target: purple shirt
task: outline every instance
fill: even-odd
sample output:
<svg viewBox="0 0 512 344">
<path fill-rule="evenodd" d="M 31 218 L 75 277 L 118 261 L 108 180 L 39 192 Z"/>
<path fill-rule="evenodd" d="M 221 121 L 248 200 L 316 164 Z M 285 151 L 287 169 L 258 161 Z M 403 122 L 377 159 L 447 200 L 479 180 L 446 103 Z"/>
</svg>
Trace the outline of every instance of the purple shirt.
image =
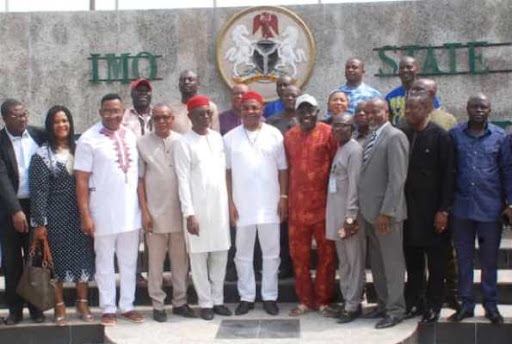
<svg viewBox="0 0 512 344">
<path fill-rule="evenodd" d="M 233 109 L 228 109 L 230 110 L 223 111 L 219 116 L 220 127 L 220 131 L 221 135 L 224 135 L 232 129 L 242 124 L 241 119 L 235 112 Z"/>
</svg>

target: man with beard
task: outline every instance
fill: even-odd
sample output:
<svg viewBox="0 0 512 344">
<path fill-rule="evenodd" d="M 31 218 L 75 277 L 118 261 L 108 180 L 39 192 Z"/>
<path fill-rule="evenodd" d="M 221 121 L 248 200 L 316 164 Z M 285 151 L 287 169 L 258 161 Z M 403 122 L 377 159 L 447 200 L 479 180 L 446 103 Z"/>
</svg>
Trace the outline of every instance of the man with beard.
<svg viewBox="0 0 512 344">
<path fill-rule="evenodd" d="M 404 56 L 400 59 L 398 75 L 402 84 L 388 93 L 385 98 L 388 103 L 390 110 L 390 122 L 397 127 L 404 119 L 406 100 L 410 93 L 413 83 L 416 79 L 419 68 L 417 60 L 413 57 L 409 56 Z M 438 98 L 434 94 L 433 101 L 433 108 L 438 109 L 440 105 Z"/>
<path fill-rule="evenodd" d="M 405 289 L 405 297 L 408 312 L 405 317 L 411 317 L 422 314 L 422 322 L 434 322 L 438 320 L 443 301 L 444 291 L 444 282 L 448 261 L 448 253 L 450 249 L 450 237 L 448 233 L 448 216 L 453 200 L 453 191 L 455 179 L 453 161 L 453 144 L 448 133 L 441 127 L 429 120 L 428 116 L 431 102 L 427 95 L 421 96 L 409 96 L 406 102 L 405 117 L 408 125 L 402 129 L 409 141 L 410 147 L 410 155 L 405 192 L 407 204 L 407 219 L 404 223 L 404 252 L 407 271 L 407 283 Z M 428 283 L 426 279 L 426 267 L 428 271 Z"/>
<path fill-rule="evenodd" d="M 452 217 L 452 228 L 458 261 L 459 277 L 459 293 L 462 303 L 461 308 L 447 319 L 451 321 L 459 321 L 474 316 L 473 276 L 475 243 L 475 237 L 478 237 L 482 277 L 483 306 L 485 310 L 485 316 L 494 324 L 503 323 L 503 319 L 497 307 L 498 298 L 497 279 L 497 261 L 502 229 L 500 214 L 504 206 L 504 198 L 509 203 L 504 214 L 510 223 L 512 219 L 512 179 L 510 139 L 502 129 L 488 122 L 488 118 L 491 113 L 491 103 L 485 94 L 480 93 L 469 98 L 467 105 L 468 120 L 449 131 L 454 142 L 457 172 Z"/>
<path fill-rule="evenodd" d="M 373 279 L 378 298 L 378 307 L 370 313 L 364 316 L 368 318 L 382 318 L 374 327 L 381 329 L 394 326 L 403 320 L 405 309 L 405 303 L 403 294 L 405 273 L 405 265 L 402 246 L 403 222 L 406 218 L 406 209 L 404 188 L 407 172 L 409 149 L 409 144 L 405 135 L 389 123 L 389 111 L 387 102 L 381 98 L 373 98 L 368 103 L 367 112 L 371 133 L 363 148 L 363 163 L 359 186 L 359 204 L 368 241 Z"/>
<path fill-rule="evenodd" d="M 299 300 L 299 305 L 290 312 L 290 316 L 300 316 L 313 310 L 318 310 L 323 316 L 328 316 L 329 305 L 334 295 L 335 261 L 335 250 L 334 243 L 326 239 L 325 224 L 327 193 L 327 184 L 331 163 L 339 144 L 332 136 L 330 126 L 324 123 L 317 123 L 319 110 L 317 100 L 310 95 L 304 94 L 297 98 L 295 107 L 299 123 L 285 134 L 284 142 L 289 166 L 289 243 L 295 277 L 295 290 Z M 317 244 L 317 252 L 318 260 L 316 268 L 315 286 L 313 286 L 310 269 L 311 246 L 313 237 Z"/>
<path fill-rule="evenodd" d="M 175 121 L 172 130 L 182 134 L 187 133 L 191 128 L 191 122 L 188 116 L 187 103 L 188 100 L 196 95 L 200 86 L 200 81 L 198 75 L 194 72 L 190 70 L 184 70 L 179 77 L 179 90 L 181 94 L 181 101 L 171 104 L 171 109 L 175 116 Z M 212 112 L 211 128 L 218 132 L 220 131 L 218 110 L 216 104 L 210 100 L 210 105 Z"/>
<path fill-rule="evenodd" d="M 347 60 L 345 67 L 345 71 L 346 83 L 338 88 L 347 95 L 349 99 L 349 107 L 347 111 L 352 114 L 354 114 L 358 103 L 363 100 L 367 100 L 372 98 L 381 96 L 379 92 L 363 82 L 363 78 L 365 71 L 364 64 L 359 58 L 351 58 Z"/>
</svg>

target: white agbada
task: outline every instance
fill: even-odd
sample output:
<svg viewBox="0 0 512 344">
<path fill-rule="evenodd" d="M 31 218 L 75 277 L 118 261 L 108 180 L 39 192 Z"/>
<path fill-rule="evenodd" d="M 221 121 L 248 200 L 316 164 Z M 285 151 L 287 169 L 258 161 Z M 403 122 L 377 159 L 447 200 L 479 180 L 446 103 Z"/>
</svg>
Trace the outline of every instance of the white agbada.
<svg viewBox="0 0 512 344">
<path fill-rule="evenodd" d="M 182 136 L 174 145 L 174 161 L 179 184 L 179 194 L 182 212 L 184 217 L 184 224 L 187 242 L 187 248 L 190 253 L 201 253 L 228 250 L 230 246 L 228 200 L 225 173 L 225 158 L 224 147 L 221 134 L 209 129 L 207 135 L 200 135 L 191 130 Z M 186 229 L 186 218 L 194 214 L 199 224 L 199 235 L 190 235 Z"/>
<path fill-rule="evenodd" d="M 75 156 L 74 169 L 79 171 L 90 172 L 89 187 L 90 191 L 89 200 L 89 205 L 95 228 L 95 236 L 112 235 L 141 229 L 141 215 L 137 196 L 138 174 L 138 153 L 136 145 L 136 136 L 129 130 L 122 128 L 116 131 L 111 131 L 105 128 L 99 121 L 85 132 L 78 141 Z"/>
<path fill-rule="evenodd" d="M 225 144 L 227 168 L 231 169 L 233 184 L 233 199 L 239 214 L 237 227 L 243 227 L 258 224 L 279 224 L 278 204 L 280 199 L 279 170 L 287 170 L 287 165 L 282 135 L 278 129 L 262 122 L 260 130 L 248 131 L 241 125 L 228 132 L 223 138 Z"/>
</svg>

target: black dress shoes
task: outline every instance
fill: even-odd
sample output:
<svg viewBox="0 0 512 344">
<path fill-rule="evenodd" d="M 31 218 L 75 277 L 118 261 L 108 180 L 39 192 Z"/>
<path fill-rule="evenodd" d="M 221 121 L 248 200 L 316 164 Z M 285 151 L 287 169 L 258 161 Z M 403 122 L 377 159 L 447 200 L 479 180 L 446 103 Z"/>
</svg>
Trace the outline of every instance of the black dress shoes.
<svg viewBox="0 0 512 344">
<path fill-rule="evenodd" d="M 275 316 L 276 315 L 278 315 L 279 311 L 276 301 L 263 301 L 263 307 L 267 314 Z"/>
<path fill-rule="evenodd" d="M 407 311 L 404 317 L 406 319 L 410 319 L 419 316 L 423 314 L 423 310 L 421 309 L 417 306 L 413 306 Z"/>
<path fill-rule="evenodd" d="M 359 317 L 359 315 L 360 317 L 362 312 L 360 306 L 356 311 L 347 311 L 344 309 L 341 310 L 340 315 L 337 322 L 340 323 L 348 323 L 353 321 Z"/>
<path fill-rule="evenodd" d="M 385 311 L 377 307 L 376 307 L 367 313 L 363 313 L 361 317 L 367 319 L 375 319 L 385 317 Z"/>
<path fill-rule="evenodd" d="M 401 322 L 402 322 L 403 318 L 399 317 L 389 316 L 391 315 L 386 315 L 383 319 L 378 322 L 375 326 L 376 329 L 383 329 L 392 327 L 396 325 Z"/>
<path fill-rule="evenodd" d="M 187 304 L 182 305 L 184 306 L 177 307 L 173 307 L 172 310 L 173 314 L 181 316 L 187 318 L 197 318 L 197 316 L 193 309 Z"/>
<path fill-rule="evenodd" d="M 232 311 L 224 305 L 215 305 L 213 308 L 213 312 L 216 314 L 224 316 L 230 316 L 232 315 Z"/>
<path fill-rule="evenodd" d="M 451 322 L 459 322 L 467 318 L 470 318 L 474 316 L 474 311 L 473 309 L 468 307 L 462 306 L 459 310 L 450 316 L 449 316 L 447 320 Z"/>
<path fill-rule="evenodd" d="M 46 318 L 43 312 L 36 312 L 30 315 L 31 320 L 35 323 L 43 323 L 46 319 Z"/>
<path fill-rule="evenodd" d="M 167 320 L 167 314 L 165 310 L 163 310 L 153 309 L 153 319 L 158 322 L 166 322 Z"/>
<path fill-rule="evenodd" d="M 235 310 L 235 315 L 242 315 L 247 314 L 250 310 L 254 309 L 254 303 L 252 302 L 244 301 L 240 301 Z"/>
<path fill-rule="evenodd" d="M 421 323 L 433 323 L 438 321 L 439 317 L 439 312 L 434 310 L 435 309 L 427 309 L 423 314 L 421 321 Z"/>
<path fill-rule="evenodd" d="M 212 308 L 201 308 L 200 311 L 200 317 L 204 320 L 208 320 L 208 321 L 213 319 L 214 317 L 214 312 Z"/>
<path fill-rule="evenodd" d="M 22 315 L 10 313 L 6 319 L 5 320 L 5 324 L 11 326 L 16 325 L 22 321 L 23 317 Z"/>
<path fill-rule="evenodd" d="M 505 321 L 504 320 L 498 309 L 486 309 L 485 313 L 485 317 L 491 321 L 491 323 L 496 324 L 501 324 Z"/>
</svg>

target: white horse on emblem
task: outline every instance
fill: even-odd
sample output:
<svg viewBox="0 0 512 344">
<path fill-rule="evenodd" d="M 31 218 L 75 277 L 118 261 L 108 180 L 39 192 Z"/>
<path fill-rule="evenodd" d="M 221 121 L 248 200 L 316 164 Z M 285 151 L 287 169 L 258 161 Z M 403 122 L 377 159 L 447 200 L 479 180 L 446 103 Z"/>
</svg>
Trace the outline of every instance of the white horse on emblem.
<svg viewBox="0 0 512 344">
<path fill-rule="evenodd" d="M 279 45 L 278 51 L 280 62 L 275 68 L 286 68 L 288 64 L 294 72 L 290 74 L 294 77 L 297 73 L 297 68 L 296 63 L 307 62 L 308 59 L 303 49 L 296 49 L 297 43 L 299 36 L 299 32 L 297 28 L 293 26 L 288 26 L 282 35 L 283 39 Z"/>
<path fill-rule="evenodd" d="M 237 25 L 233 30 L 231 34 L 232 39 L 235 45 L 226 51 L 224 59 L 232 63 L 233 63 L 232 71 L 234 77 L 238 77 L 240 73 L 238 72 L 239 66 L 250 67 L 254 68 L 256 67 L 252 61 L 252 57 L 254 52 L 254 47 L 253 42 L 246 36 L 249 36 L 249 32 L 245 25 Z"/>
</svg>

